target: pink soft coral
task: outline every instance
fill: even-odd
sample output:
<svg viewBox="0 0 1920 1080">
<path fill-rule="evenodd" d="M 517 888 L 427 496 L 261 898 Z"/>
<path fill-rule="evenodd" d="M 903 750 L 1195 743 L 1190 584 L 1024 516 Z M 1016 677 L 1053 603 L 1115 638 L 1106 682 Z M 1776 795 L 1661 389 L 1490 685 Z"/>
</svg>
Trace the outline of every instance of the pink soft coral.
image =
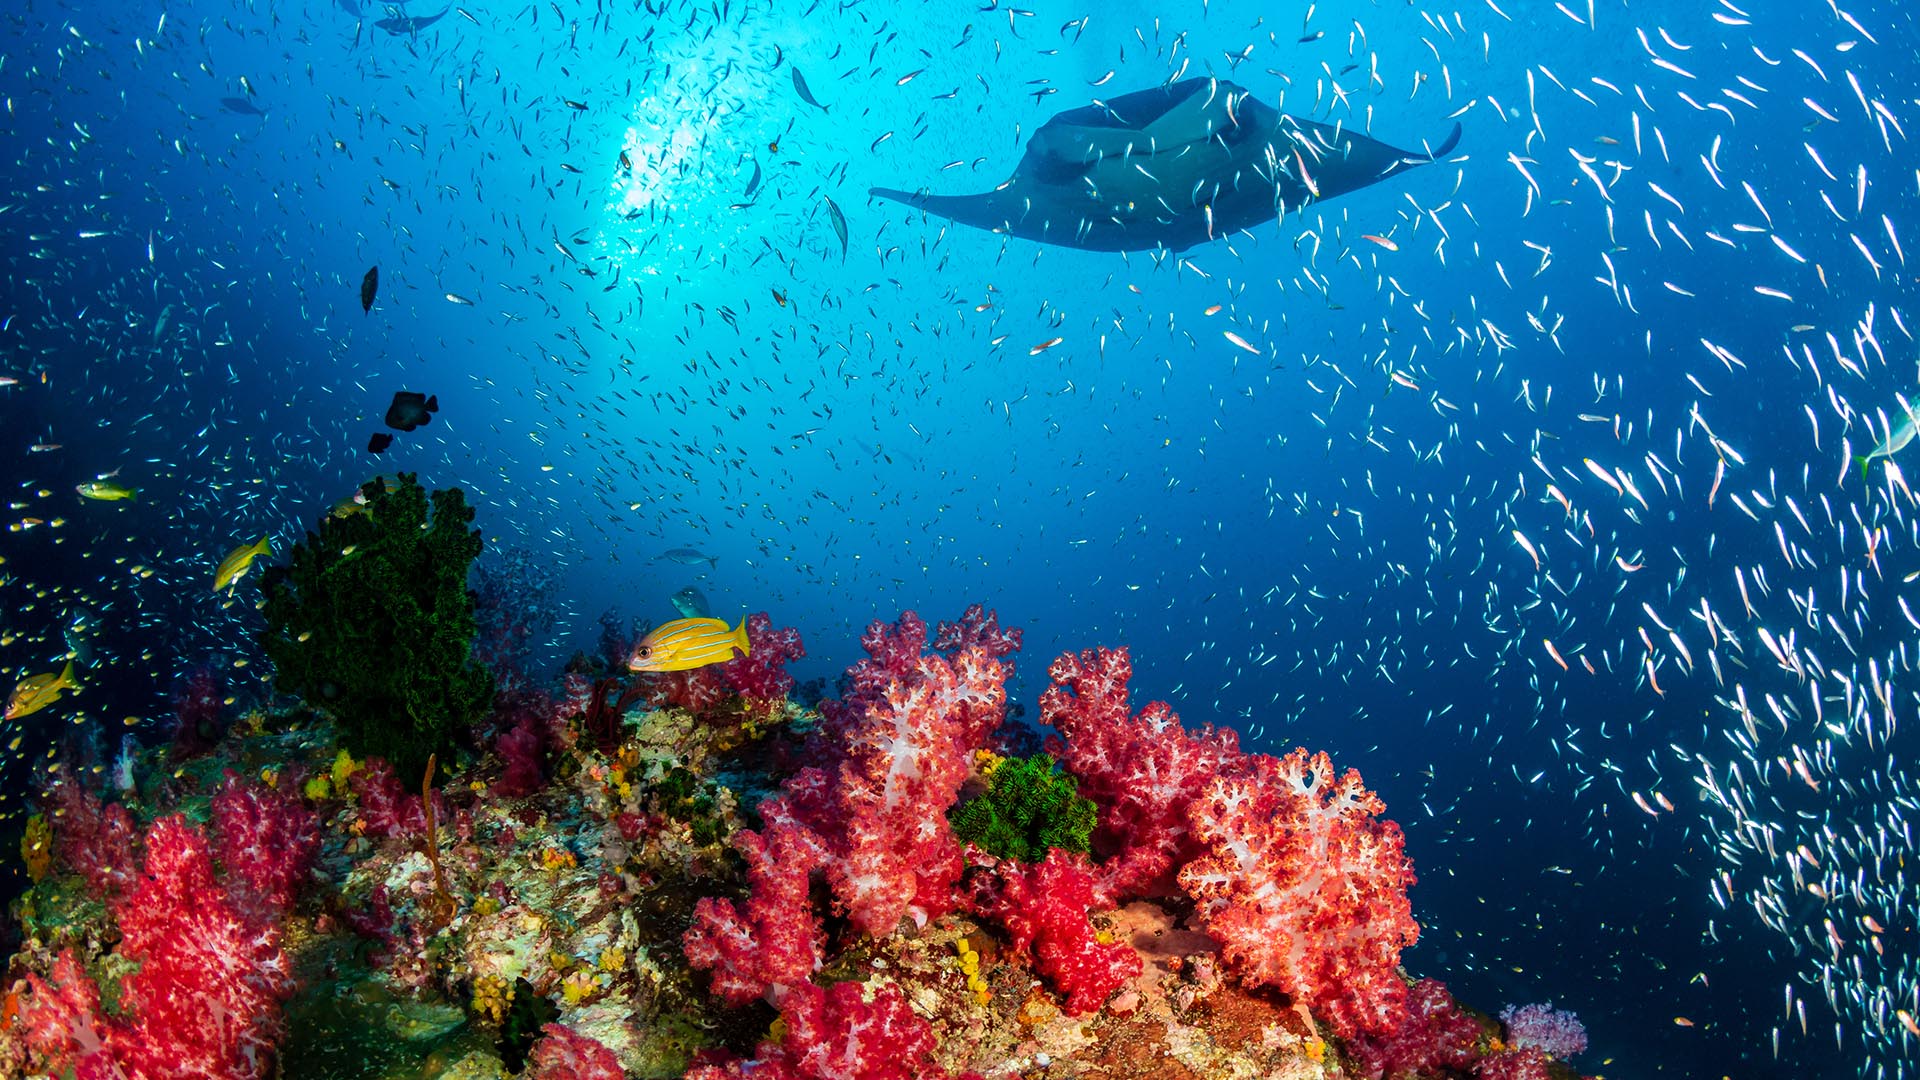
<svg viewBox="0 0 1920 1080">
<path fill-rule="evenodd" d="M 359 817 L 367 834 L 381 838 L 425 836 L 426 820 L 422 798 L 399 779 L 385 759 L 369 758 L 362 769 L 353 774 L 349 783 L 358 800 Z M 441 793 L 435 790 L 433 796 L 437 821 L 449 822 L 449 815 Z"/>
<path fill-rule="evenodd" d="M 219 864 L 225 869 L 237 903 L 270 919 L 284 913 L 312 866 L 320 845 L 317 817 L 296 793 L 245 783 L 230 773 L 226 783 L 211 801 Z"/>
<path fill-rule="evenodd" d="M 30 1044 L 55 1073 L 71 1067 L 80 1078 L 123 1076 L 132 1079 L 192 1076 L 221 1080 L 261 1077 L 269 1070 L 282 1030 L 280 1005 L 291 992 L 292 978 L 276 925 L 246 912 L 215 880 L 213 859 L 205 833 L 178 814 L 156 822 L 146 838 L 144 873 L 133 889 L 113 906 L 122 935 L 119 951 L 140 966 L 122 981 L 118 1018 L 100 1012 L 97 991 L 68 951 L 55 963 L 51 982 L 29 975 L 33 994 L 22 1010 Z"/>
<path fill-rule="evenodd" d="M 1028 866 L 1009 859 L 1000 862 L 993 874 L 984 876 L 975 905 L 977 911 L 999 921 L 1011 934 L 1013 951 L 1032 956 L 1037 970 L 1067 997 L 1062 1011 L 1073 1016 L 1096 1011 L 1113 991 L 1143 970 L 1140 954 L 1124 943 L 1100 943 L 1088 916 L 1094 904 L 1093 877 L 1082 858 L 1054 848 L 1043 863 Z"/>
<path fill-rule="evenodd" d="M 1362 1074 L 1375 1080 L 1403 1080 L 1408 1077 L 1438 1075 L 1448 1070 L 1465 1070 L 1479 1058 L 1476 1045 L 1483 1034 L 1478 1023 L 1459 1009 L 1443 983 L 1433 979 L 1420 979 L 1408 991 L 1405 1019 L 1393 1030 L 1384 1034 L 1359 1036 L 1348 1045 Z"/>
<path fill-rule="evenodd" d="M 937 651 L 951 653 L 964 648 L 977 647 L 984 649 L 992 658 L 1004 660 L 1012 653 L 1020 649 L 1023 641 L 1023 630 L 1019 628 L 1003 628 L 998 621 L 996 611 L 985 609 L 979 602 L 969 606 L 958 621 L 942 621 L 935 630 L 933 646 Z"/>
<path fill-rule="evenodd" d="M 1549 1059 L 1538 1047 L 1496 1052 L 1480 1060 L 1474 1067 L 1473 1074 L 1476 1080 L 1550 1080 Z"/>
<path fill-rule="evenodd" d="M 1062 654 L 1048 669 L 1054 684 L 1041 695 L 1040 723 L 1056 728 L 1060 737 L 1048 739 L 1047 750 L 1080 781 L 1080 793 L 1101 805 L 1096 847 L 1106 857 L 1097 870 L 1096 893 L 1104 903 L 1115 904 L 1130 896 L 1170 888 L 1173 871 L 1200 850 L 1189 826 L 1187 809 L 1214 778 L 1239 767 L 1242 758 L 1234 731 L 1206 726 L 1190 734 L 1167 703 L 1154 701 L 1130 716 L 1126 689 L 1132 670 L 1128 651 L 1101 649 Z"/>
<path fill-rule="evenodd" d="M 712 991 L 730 1004 L 742 1004 L 773 990 L 783 990 L 807 980 L 822 962 L 822 936 L 809 901 L 809 875 L 826 855 L 818 836 L 791 819 L 783 801 L 777 798 L 762 804 L 761 812 L 768 825 L 759 832 L 743 830 L 732 841 L 747 862 L 752 895 L 741 903 L 708 897 L 698 900 L 692 924 L 683 936 L 683 950 L 692 967 L 712 970 Z"/>
<path fill-rule="evenodd" d="M 1247 983 L 1274 985 L 1322 1017 L 1340 1038 L 1393 1031 L 1404 1019 L 1406 988 L 1397 970 L 1400 951 L 1419 937 L 1406 892 L 1415 879 L 1398 825 L 1379 817 L 1385 806 L 1352 769 L 1337 777 L 1327 755 L 1296 750 L 1281 760 L 1262 754 L 1249 758 L 1243 774 L 1217 777 L 1189 810 L 1194 835 L 1207 849 L 1180 872 L 1180 884 L 1201 903 L 1209 934 L 1223 945 L 1223 955 Z"/>
<path fill-rule="evenodd" d="M 899 988 L 889 983 L 878 987 L 869 1003 L 859 982 L 841 982 L 824 989 L 807 982 L 796 988 L 781 1002 L 785 1031 L 779 1043 L 761 1043 L 753 1061 L 696 1067 L 685 1074 L 688 1080 L 947 1080 L 948 1072 L 931 1059 L 936 1037 L 928 1023 L 913 1012 Z"/>
<path fill-rule="evenodd" d="M 855 677 L 856 690 L 837 705 L 823 756 L 828 767 L 804 770 L 786 784 L 797 818 L 825 840 L 830 854 L 824 865 L 837 902 L 857 929 L 875 936 L 889 935 L 910 911 L 919 922 L 950 911 L 963 861 L 946 817 L 970 771 L 969 755 L 1005 715 L 1005 667 L 979 647 L 963 649 L 951 658 L 918 654 L 909 666 L 901 647 L 925 642 L 925 624 L 907 612 L 892 635 L 869 630 L 868 639 L 883 641 L 866 673 Z"/>
<path fill-rule="evenodd" d="M 951 911 L 964 862 L 946 817 L 969 773 L 969 754 L 1005 714 L 1005 666 L 978 646 L 963 648 L 951 658 L 924 654 L 926 625 L 909 611 L 894 625 L 875 622 L 866 635 L 870 656 L 850 670 L 848 693 L 828 706 L 829 720 L 808 750 L 815 763 L 788 778 L 779 795 L 760 805 L 766 829 L 736 837 L 735 843 L 748 858 L 754 895 L 743 904 L 704 899 L 682 943 L 695 966 L 714 970 L 715 992 L 736 1003 L 804 979 L 820 962 L 817 927 L 808 897 L 808 874 L 823 869 L 835 902 L 855 929 L 878 938 L 893 933 L 904 916 L 921 923 Z"/>
<path fill-rule="evenodd" d="M 790 627 L 775 629 L 767 612 L 757 612 L 748 618 L 746 626 L 750 649 L 746 656 L 737 656 L 717 667 L 728 686 L 739 696 L 762 707 L 784 701 L 794 684 L 793 678 L 785 669 L 787 663 L 804 658 L 806 653 L 798 631 Z"/>
<path fill-rule="evenodd" d="M 501 733 L 494 742 L 494 749 L 503 762 L 502 776 L 491 785 L 491 793 L 508 798 L 522 797 L 541 789 L 546 783 L 545 758 L 555 740 L 559 707 L 550 696 L 537 690 L 515 689 L 500 693 L 496 698 L 494 710 L 496 727 Z"/>
<path fill-rule="evenodd" d="M 94 894 L 109 901 L 123 895 L 134 881 L 136 831 L 132 815 L 120 804 L 105 804 L 75 780 L 64 778 L 56 781 L 47 796 L 53 812 L 55 855 L 85 878 Z"/>
<path fill-rule="evenodd" d="M 603 1043 L 559 1024 L 549 1023 L 542 1027 L 542 1038 L 536 1042 L 530 1052 L 523 1080 L 622 1080 L 625 1074 L 617 1055 Z"/>
</svg>

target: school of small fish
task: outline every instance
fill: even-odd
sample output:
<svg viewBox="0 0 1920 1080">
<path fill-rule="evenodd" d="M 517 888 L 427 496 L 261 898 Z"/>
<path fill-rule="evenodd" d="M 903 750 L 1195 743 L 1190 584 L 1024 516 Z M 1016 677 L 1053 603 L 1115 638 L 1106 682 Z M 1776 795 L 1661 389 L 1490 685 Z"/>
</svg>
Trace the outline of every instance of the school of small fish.
<svg viewBox="0 0 1920 1080">
<path fill-rule="evenodd" d="M 1764 982 L 1741 991 L 1762 1062 L 1822 1048 L 1860 1077 L 1920 1080 L 1920 768 L 1920 504 L 1904 475 L 1920 397 L 1904 244 L 1920 209 L 1911 15 L 1890 2 L 1710 0 L 1658 9 L 1606 0 L 1288 9 L 1228 0 L 1050 16 L 991 0 L 961 5 L 671 0 L 405 13 L 341 3 L 295 14 L 242 3 L 128 23 L 68 1 L 16 12 L 0 79 L 15 152 L 0 189 L 9 288 L 0 315 L 0 405 L 11 477 L 0 549 L 0 655 L 11 690 L 1 814 L 18 816 L 25 771 L 56 767 L 61 728 L 160 730 L 172 673 L 217 657 L 233 688 L 254 680 L 250 570 L 378 469 L 363 448 L 398 386 L 432 386 L 447 410 L 381 459 L 466 488 L 492 543 L 544 553 L 577 575 L 561 624 L 645 574 L 664 600 L 692 572 L 725 601 L 828 610 L 842 596 L 931 611 L 926 583 L 991 596 L 1039 642 L 1056 630 L 1017 597 L 1073 608 L 1072 648 L 1154 633 L 1190 647 L 1137 661 L 1136 688 L 1266 745 L 1318 724 L 1349 745 L 1427 740 L 1444 747 L 1424 776 L 1378 777 L 1416 844 L 1448 844 L 1454 807 L 1549 792 L 1513 828 L 1560 829 L 1606 864 L 1661 865 L 1711 956 L 1765 957 Z M 1296 114 L 1369 132 L 1466 128 L 1458 151 L 1411 176 L 1179 252 L 1089 254 L 955 226 L 864 192 L 905 176 L 950 192 L 997 182 L 1042 119 L 1104 96 L 1205 74 L 1233 79 Z M 1421 855 L 1422 880 L 1476 868 Z M 1694 1010 L 1674 1024 L 1708 1038 L 1714 1025 Z"/>
</svg>

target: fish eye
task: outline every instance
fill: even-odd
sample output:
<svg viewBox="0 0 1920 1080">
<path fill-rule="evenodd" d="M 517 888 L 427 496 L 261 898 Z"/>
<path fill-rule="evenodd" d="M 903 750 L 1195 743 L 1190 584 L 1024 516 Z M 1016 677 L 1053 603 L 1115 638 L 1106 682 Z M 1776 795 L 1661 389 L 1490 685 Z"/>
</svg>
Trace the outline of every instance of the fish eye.
<svg viewBox="0 0 1920 1080">
<path fill-rule="evenodd" d="M 638 657 L 645 658 L 649 656 L 651 651 L 650 647 L 644 646 L 640 646 L 637 652 Z"/>
</svg>

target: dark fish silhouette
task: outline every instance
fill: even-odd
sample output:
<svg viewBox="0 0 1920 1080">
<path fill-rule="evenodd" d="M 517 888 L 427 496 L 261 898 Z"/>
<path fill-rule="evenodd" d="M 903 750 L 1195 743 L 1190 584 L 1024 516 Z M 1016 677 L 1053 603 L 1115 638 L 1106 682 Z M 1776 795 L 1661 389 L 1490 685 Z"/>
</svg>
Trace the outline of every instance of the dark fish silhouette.
<svg viewBox="0 0 1920 1080">
<path fill-rule="evenodd" d="M 224 97 L 220 99 L 222 105 L 227 111 L 242 115 L 254 116 L 263 118 L 267 117 L 267 111 L 262 109 L 246 98 L 236 97 Z"/>
<path fill-rule="evenodd" d="M 397 391 L 384 419 L 387 426 L 402 431 L 410 431 L 431 422 L 431 414 L 438 411 L 437 395 L 431 396 L 409 391 Z"/>
<path fill-rule="evenodd" d="M 439 13 L 429 16 L 396 16 L 376 21 L 374 26 L 396 36 L 402 34 L 413 35 L 437 22 L 451 10 L 450 6 Z"/>
<path fill-rule="evenodd" d="M 361 15 L 361 10 L 357 0 L 336 0 L 337 6 L 351 15 L 357 17 Z"/>
<path fill-rule="evenodd" d="M 368 270 L 363 277 L 360 287 L 360 299 L 363 306 L 363 312 L 369 312 L 377 293 L 379 276 L 377 265 Z"/>
<path fill-rule="evenodd" d="M 820 109 L 824 112 L 828 111 L 828 107 L 820 103 L 814 98 L 804 77 L 797 67 L 791 68 L 793 85 L 798 96 L 806 103 Z"/>
<path fill-rule="evenodd" d="M 381 454 L 390 447 L 394 440 L 393 435 L 383 432 L 376 432 L 371 435 L 367 450 L 374 454 Z"/>
<path fill-rule="evenodd" d="M 1346 129 L 1282 114 L 1225 79 L 1194 78 L 1061 113 L 1035 131 L 1013 176 L 990 192 L 965 196 L 935 195 L 874 187 L 869 194 L 914 206 L 960 223 L 1037 241 L 1099 251 L 1180 250 L 1259 225 L 1318 201 L 1355 191 L 1446 155 L 1459 143 L 1459 124 L 1438 148 L 1416 152 L 1401 150 Z"/>
</svg>

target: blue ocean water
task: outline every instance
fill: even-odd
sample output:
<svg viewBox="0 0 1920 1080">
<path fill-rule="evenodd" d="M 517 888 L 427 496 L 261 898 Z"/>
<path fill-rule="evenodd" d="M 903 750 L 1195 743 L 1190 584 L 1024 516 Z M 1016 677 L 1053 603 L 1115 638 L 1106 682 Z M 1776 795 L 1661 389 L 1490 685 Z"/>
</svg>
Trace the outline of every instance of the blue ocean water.
<svg viewBox="0 0 1920 1080">
<path fill-rule="evenodd" d="M 543 661 L 594 648 L 602 617 L 661 622 L 690 583 L 725 617 L 762 609 L 805 635 L 804 679 L 844 669 L 868 621 L 984 603 L 1027 633 L 1011 695 L 1031 708 L 1059 651 L 1127 645 L 1138 696 L 1240 731 L 1250 750 L 1324 749 L 1365 776 L 1407 831 L 1424 937 L 1405 962 L 1479 1004 L 1549 1000 L 1580 1012 L 1594 1039 L 1582 1067 L 1611 1076 L 1905 1076 L 1917 1043 L 1910 835 L 1912 510 L 1895 451 L 1858 468 L 1914 394 L 1903 244 L 1915 215 L 1910 16 L 1894 5 L 1533 3 L 1414 5 L 839 3 L 460 4 L 416 31 L 377 23 L 434 9 L 335 3 L 20 5 L 6 15 L 0 372 L 9 496 L 0 661 L 23 678 L 86 646 L 85 693 L 19 722 L 5 776 L 12 813 L 54 744 L 81 729 L 109 756 L 124 732 L 161 732 L 179 679 L 211 662 L 238 696 L 259 692 L 253 599 L 207 588 L 219 557 L 264 533 L 282 550 L 359 482 L 401 469 L 468 492 L 494 559 L 515 551 L 552 578 Z M 1004 237 L 867 197 L 870 186 L 981 193 L 1007 179 L 1031 133 L 1053 113 L 1179 78 L 1228 78 L 1282 111 L 1415 148 L 1465 129 L 1445 159 L 1210 244 L 1118 255 Z M 436 394 L 440 412 L 377 457 L 364 449 L 396 390 Z M 72 488 L 107 473 L 140 490 L 136 502 L 81 501 Z M 362 312 L 359 281 L 376 265 L 379 296 Z"/>
</svg>

